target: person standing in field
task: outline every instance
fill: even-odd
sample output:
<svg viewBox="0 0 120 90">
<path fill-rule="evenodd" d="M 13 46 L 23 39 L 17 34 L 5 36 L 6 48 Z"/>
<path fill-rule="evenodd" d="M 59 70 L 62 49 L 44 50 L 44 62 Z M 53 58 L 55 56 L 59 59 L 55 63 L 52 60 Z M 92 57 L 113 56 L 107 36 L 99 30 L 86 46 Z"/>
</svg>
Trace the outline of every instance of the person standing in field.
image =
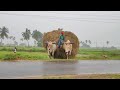
<svg viewBox="0 0 120 90">
<path fill-rule="evenodd" d="M 17 49 L 15 46 L 14 51 L 15 54 L 17 50 Z"/>
<path fill-rule="evenodd" d="M 57 48 L 61 48 L 63 43 L 65 39 L 64 34 L 64 32 L 62 31 L 59 37 Z"/>
</svg>

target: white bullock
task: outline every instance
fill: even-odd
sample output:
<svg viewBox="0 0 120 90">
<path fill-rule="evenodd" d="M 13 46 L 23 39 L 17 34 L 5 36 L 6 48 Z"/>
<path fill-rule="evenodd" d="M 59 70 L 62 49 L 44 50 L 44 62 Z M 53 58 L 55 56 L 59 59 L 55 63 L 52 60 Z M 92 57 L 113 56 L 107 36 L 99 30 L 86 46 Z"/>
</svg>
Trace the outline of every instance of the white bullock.
<svg viewBox="0 0 120 90">
<path fill-rule="evenodd" d="M 64 42 L 63 47 L 65 51 L 67 58 L 68 60 L 68 55 L 71 55 L 72 49 L 72 44 L 74 44 L 69 41 L 71 40 L 66 40 L 68 41 Z"/>
<path fill-rule="evenodd" d="M 51 59 L 52 56 L 54 59 L 54 54 L 56 50 L 57 47 L 55 42 L 53 42 L 49 41 L 48 43 L 47 41 L 47 49 L 48 55 Z"/>
</svg>

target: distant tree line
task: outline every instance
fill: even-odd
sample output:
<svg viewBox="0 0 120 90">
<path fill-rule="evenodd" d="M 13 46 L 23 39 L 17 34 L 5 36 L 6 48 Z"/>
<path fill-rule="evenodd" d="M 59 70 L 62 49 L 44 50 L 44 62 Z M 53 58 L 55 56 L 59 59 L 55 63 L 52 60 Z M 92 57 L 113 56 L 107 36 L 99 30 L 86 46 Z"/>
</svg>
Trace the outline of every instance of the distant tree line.
<svg viewBox="0 0 120 90">
<path fill-rule="evenodd" d="M 86 48 L 90 48 L 92 43 L 92 41 L 90 40 L 86 40 L 84 41 L 80 41 L 80 43 L 81 47 Z M 111 41 L 106 41 L 107 49 L 108 47 L 108 46 L 110 42 Z M 97 43 L 99 42 L 95 42 L 96 44 L 96 49 L 97 47 Z M 103 47 L 104 47 L 104 46 L 103 45 Z M 112 45 L 112 47 L 113 47 L 113 46 Z"/>
<path fill-rule="evenodd" d="M 82 47 L 89 48 L 91 43 L 93 43 L 89 40 L 84 40 L 86 41 L 80 41 L 80 44 L 82 44 L 81 48 Z"/>
<path fill-rule="evenodd" d="M 26 40 L 28 44 L 28 47 L 29 45 L 30 47 L 29 42 L 31 36 L 34 40 L 34 43 L 35 45 L 40 47 L 41 45 L 42 47 L 42 43 L 43 35 L 40 31 L 36 30 L 34 30 L 31 34 L 31 30 L 27 28 L 26 28 L 25 32 L 23 32 L 21 33 L 23 38 L 19 39 L 22 41 Z M 2 41 L 6 38 L 12 40 L 14 43 L 14 45 L 18 45 L 18 42 L 17 42 L 15 37 L 14 36 L 10 36 L 8 35 L 9 33 L 9 29 L 7 27 L 3 26 L 4 27 L 0 28 L 0 40 L 1 38 L 0 46 L 4 45 Z M 9 47 L 10 43 L 9 45 L 10 41 L 8 44 Z M 21 45 L 22 45 L 22 44 L 21 43 Z"/>
<path fill-rule="evenodd" d="M 26 28 L 24 32 L 21 33 L 23 38 L 19 39 L 23 42 L 25 39 L 27 41 L 28 47 L 30 46 L 29 43 L 30 38 L 32 37 L 34 40 L 34 45 L 37 46 L 41 47 L 43 44 L 42 45 L 43 35 L 40 31 L 36 30 L 34 30 L 31 34 L 31 30 L 27 28 Z M 15 43 L 13 44 L 17 46 L 18 44 L 18 42 L 17 42 L 15 37 L 14 36 L 10 36 L 8 35 L 9 33 L 9 29 L 7 27 L 3 26 L 4 27 L 0 28 L 0 37 L 1 41 L 0 42 L 0 46 L 4 45 L 5 44 L 1 42 L 6 38 L 13 41 Z M 84 41 L 80 41 L 80 43 L 81 47 L 86 48 L 90 48 L 92 43 L 92 41 L 90 40 L 86 40 Z M 107 41 L 106 42 L 108 48 L 108 46 L 110 42 L 111 41 Z M 6 45 L 10 46 L 11 44 L 10 43 L 12 42 L 10 42 Z M 20 45 L 25 45 L 25 43 L 21 43 Z M 96 43 L 96 49 L 97 47 L 97 41 Z"/>
</svg>

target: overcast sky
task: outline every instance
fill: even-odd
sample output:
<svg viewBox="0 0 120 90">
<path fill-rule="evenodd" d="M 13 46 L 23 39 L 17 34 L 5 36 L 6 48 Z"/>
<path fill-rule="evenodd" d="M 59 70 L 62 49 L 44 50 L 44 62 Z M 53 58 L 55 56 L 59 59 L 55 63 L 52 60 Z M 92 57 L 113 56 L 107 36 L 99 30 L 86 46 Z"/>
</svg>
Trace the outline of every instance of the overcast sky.
<svg viewBox="0 0 120 90">
<path fill-rule="evenodd" d="M 31 32 L 36 29 L 42 32 L 42 33 L 45 32 L 51 31 L 58 28 L 63 28 L 64 31 L 70 31 L 77 35 L 80 41 L 90 40 L 93 42 L 97 41 L 98 42 L 98 46 L 102 46 L 107 40 L 110 41 L 110 45 L 120 46 L 120 11 L 0 11 L 0 27 L 5 26 L 8 28 L 9 28 L 10 34 L 11 35 L 15 36 L 17 41 L 21 41 L 18 39 L 22 38 L 21 32 L 24 32 L 26 28 L 30 29 L 31 31 Z M 5 40 L 5 43 L 9 42 L 7 41 L 9 40 Z M 33 44 L 33 40 L 29 43 Z"/>
</svg>

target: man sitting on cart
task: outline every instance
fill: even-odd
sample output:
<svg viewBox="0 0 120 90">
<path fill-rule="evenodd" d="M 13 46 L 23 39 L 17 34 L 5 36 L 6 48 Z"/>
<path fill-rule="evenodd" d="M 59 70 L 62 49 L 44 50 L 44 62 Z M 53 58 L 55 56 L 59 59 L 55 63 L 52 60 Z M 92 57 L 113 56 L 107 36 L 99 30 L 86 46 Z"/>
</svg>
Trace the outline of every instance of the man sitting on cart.
<svg viewBox="0 0 120 90">
<path fill-rule="evenodd" d="M 62 31 L 59 37 L 57 48 L 61 48 L 65 39 L 64 34 L 64 32 Z"/>
</svg>

